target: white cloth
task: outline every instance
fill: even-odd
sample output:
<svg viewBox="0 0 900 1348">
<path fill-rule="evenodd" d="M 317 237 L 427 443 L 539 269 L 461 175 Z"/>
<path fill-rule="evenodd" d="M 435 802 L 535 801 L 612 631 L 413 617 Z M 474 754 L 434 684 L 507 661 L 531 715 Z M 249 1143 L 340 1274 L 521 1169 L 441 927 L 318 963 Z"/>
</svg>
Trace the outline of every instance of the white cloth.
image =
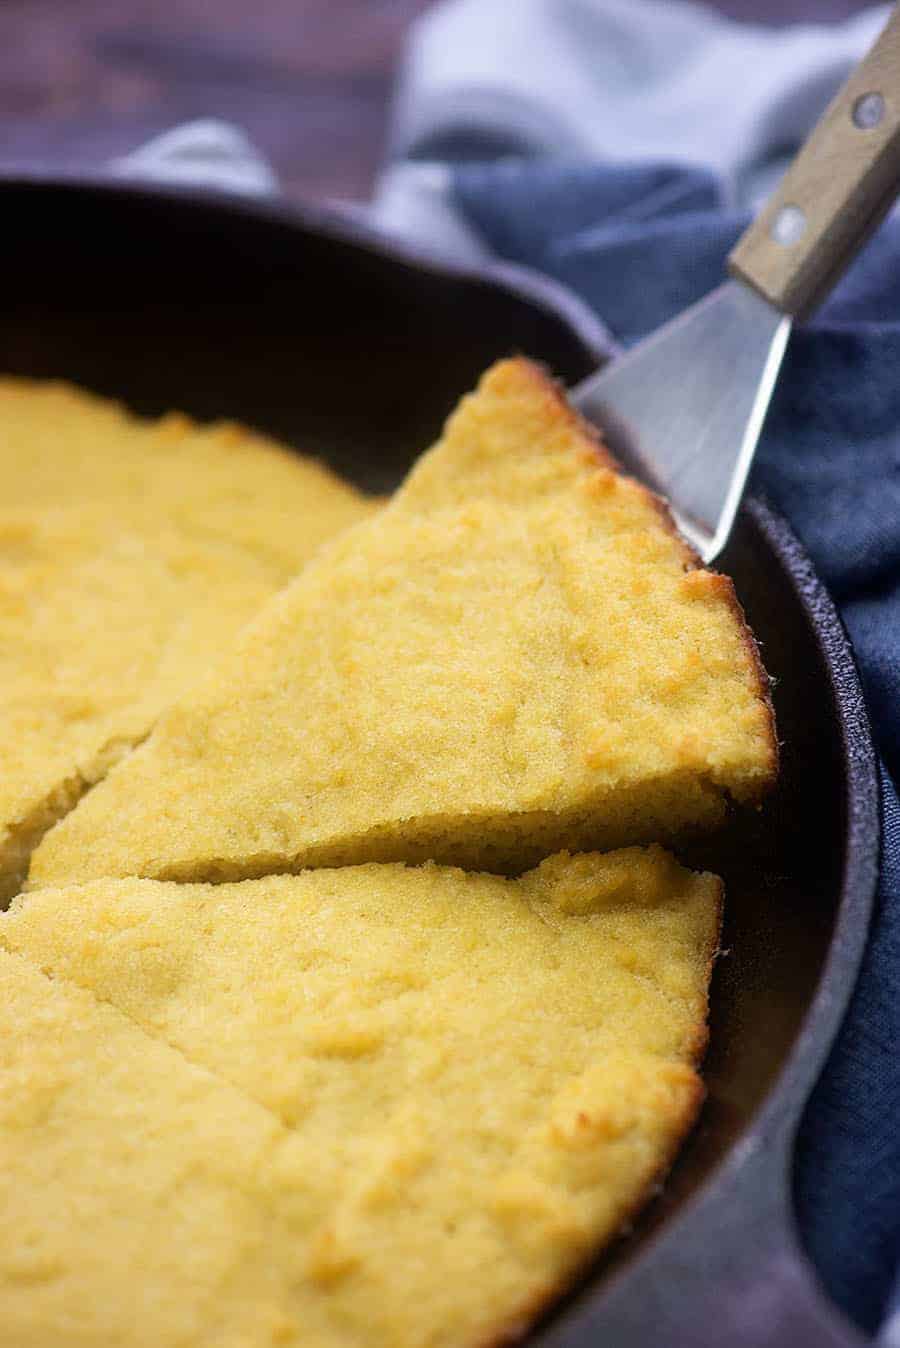
<svg viewBox="0 0 900 1348">
<path fill-rule="evenodd" d="M 157 136 L 131 153 L 111 162 L 110 168 L 115 176 L 150 179 L 159 182 L 204 185 L 249 195 L 269 195 L 278 191 L 278 182 L 268 162 L 242 130 L 224 121 L 210 118 L 183 124 Z"/>
<path fill-rule="evenodd" d="M 374 219 L 386 230 L 424 240 L 458 256 L 476 256 L 481 248 L 454 210 L 447 191 L 446 159 L 496 158 L 498 153 L 547 154 L 612 163 L 656 160 L 700 165 L 717 170 L 734 204 L 759 204 L 768 195 L 787 163 L 849 71 L 869 47 L 888 16 L 884 4 L 837 25 L 798 25 L 781 30 L 736 22 L 700 5 L 662 0 L 443 0 L 414 25 L 394 107 L 390 165 L 382 177 L 373 207 Z"/>
</svg>

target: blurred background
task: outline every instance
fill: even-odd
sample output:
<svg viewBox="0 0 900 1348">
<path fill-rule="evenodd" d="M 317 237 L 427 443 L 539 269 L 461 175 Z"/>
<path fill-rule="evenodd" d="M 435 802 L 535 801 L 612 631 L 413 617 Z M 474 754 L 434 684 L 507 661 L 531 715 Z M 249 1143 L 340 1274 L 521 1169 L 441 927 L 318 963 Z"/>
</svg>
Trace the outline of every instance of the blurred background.
<svg viewBox="0 0 900 1348">
<path fill-rule="evenodd" d="M 238 123 L 268 157 L 288 194 L 312 199 L 366 199 L 384 151 L 392 88 L 407 29 L 429 0 L 165 0 L 0 0 L 0 156 L 7 162 L 98 163 L 131 150 L 156 133 L 190 118 L 216 116 Z M 863 8 L 862 0 L 717 0 L 715 8 L 738 18 L 780 24 L 805 19 L 835 21 Z"/>
</svg>

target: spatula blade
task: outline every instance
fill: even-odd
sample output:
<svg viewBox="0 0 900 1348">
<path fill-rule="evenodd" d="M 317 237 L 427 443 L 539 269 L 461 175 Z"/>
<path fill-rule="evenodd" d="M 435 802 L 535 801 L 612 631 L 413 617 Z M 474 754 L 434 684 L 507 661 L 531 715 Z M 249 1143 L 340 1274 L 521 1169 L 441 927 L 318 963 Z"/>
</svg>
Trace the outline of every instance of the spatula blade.
<svg viewBox="0 0 900 1348">
<path fill-rule="evenodd" d="M 728 281 L 600 372 L 580 384 L 571 396 L 583 414 L 601 430 L 606 442 L 624 467 L 668 500 L 680 529 L 707 562 L 717 556 L 726 542 L 736 514 L 789 335 L 792 320 L 738 281 Z"/>
</svg>

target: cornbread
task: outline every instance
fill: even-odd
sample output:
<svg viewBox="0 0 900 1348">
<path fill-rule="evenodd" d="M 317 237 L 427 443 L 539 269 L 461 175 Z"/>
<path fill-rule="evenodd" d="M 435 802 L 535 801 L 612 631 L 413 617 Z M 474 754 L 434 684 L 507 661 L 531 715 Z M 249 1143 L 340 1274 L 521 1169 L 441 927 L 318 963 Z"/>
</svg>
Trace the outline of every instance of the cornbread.
<svg viewBox="0 0 900 1348">
<path fill-rule="evenodd" d="M 683 829 L 720 825 L 730 799 L 755 804 L 774 780 L 777 753 L 766 681 L 730 581 L 700 567 L 656 498 L 617 471 L 590 430 L 538 368 L 523 359 L 496 365 L 450 419 L 441 440 L 420 462 L 388 507 L 339 536 L 240 634 L 229 656 L 162 716 L 151 736 L 47 835 L 31 862 L 31 887 L 106 876 L 134 875 L 179 880 L 232 879 L 315 866 L 428 858 L 478 869 L 513 872 L 553 851 L 675 839 Z"/>
<path fill-rule="evenodd" d="M 209 535 L 243 547 L 274 566 L 282 582 L 296 574 L 323 542 L 372 511 L 372 504 L 321 464 L 231 421 L 201 425 L 177 411 L 154 421 L 138 418 L 117 404 L 62 382 L 0 377 L 0 477 L 3 483 L 3 506 L 28 506 L 40 510 L 61 505 L 106 503 L 115 515 L 128 514 L 136 504 L 158 520 L 187 529 L 192 536 Z"/>
<path fill-rule="evenodd" d="M 316 464 L 281 451 L 238 427 L 199 428 L 178 417 L 153 426 L 72 388 L 0 380 L 0 460 L 4 502 L 0 518 L 0 901 L 19 889 L 33 844 L 117 758 L 145 736 L 164 707 L 205 669 L 221 648 L 279 587 L 292 577 L 325 538 L 370 510 L 366 502 Z"/>
<path fill-rule="evenodd" d="M 270 1113 L 131 1025 L 121 1014 L 74 987 L 50 980 L 21 958 L 0 952 L 0 999 L 18 1028 L 0 1035 L 0 1341 L 7 1348 L 271 1348 L 303 1344 L 296 1320 L 286 1311 L 285 1268 L 291 1252 L 289 1200 L 280 1219 L 278 1192 L 282 1168 L 290 1170 L 290 1137 Z"/>
<path fill-rule="evenodd" d="M 61 1323 L 87 1325 L 82 1344 L 302 1344 L 303 1348 L 420 1348 L 424 1344 L 484 1345 L 522 1328 L 632 1212 L 664 1172 L 703 1095 L 695 1067 L 705 1042 L 707 984 L 718 934 L 721 882 L 688 872 L 658 846 L 603 855 L 553 856 L 516 881 L 436 866 L 369 865 L 211 886 L 113 879 L 22 896 L 0 923 L 6 968 L 24 957 L 53 977 L 19 973 L 31 991 L 6 994 L 26 1032 L 0 1050 L 13 1060 L 0 1080 L 0 1146 L 9 1201 L 0 1202 L 0 1321 L 23 1348 L 55 1341 Z"/>
</svg>

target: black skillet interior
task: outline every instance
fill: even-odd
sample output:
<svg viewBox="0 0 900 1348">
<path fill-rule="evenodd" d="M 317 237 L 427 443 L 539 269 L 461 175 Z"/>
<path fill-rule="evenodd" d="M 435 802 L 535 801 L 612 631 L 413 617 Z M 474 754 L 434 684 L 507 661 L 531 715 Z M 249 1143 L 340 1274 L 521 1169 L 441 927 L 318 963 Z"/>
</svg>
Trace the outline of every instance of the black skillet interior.
<svg viewBox="0 0 900 1348">
<path fill-rule="evenodd" d="M 5 253 L 0 363 L 7 371 L 70 378 L 152 414 L 177 406 L 199 417 L 234 416 L 315 452 L 370 490 L 389 489 L 437 430 L 445 413 L 491 360 L 516 348 L 538 357 L 569 382 L 594 368 L 601 337 L 550 288 L 523 291 L 402 260 L 279 210 L 167 193 L 13 179 L 1 187 Z M 726 951 L 715 972 L 708 1065 L 709 1103 L 661 1198 L 586 1289 L 594 1301 L 651 1253 L 655 1239 L 747 1132 L 786 1064 L 823 972 L 839 916 L 851 834 L 848 806 L 855 788 L 822 636 L 777 532 L 764 514 L 744 511 L 722 566 L 732 574 L 773 676 L 783 752 L 782 784 L 762 814 L 738 820 L 727 836 L 697 849 L 693 858 L 722 871 L 727 883 Z M 851 952 L 831 965 L 832 1004 L 850 982 L 859 941 L 850 940 Z M 856 922 L 865 921 L 872 875 L 864 868 L 856 876 Z"/>
</svg>

